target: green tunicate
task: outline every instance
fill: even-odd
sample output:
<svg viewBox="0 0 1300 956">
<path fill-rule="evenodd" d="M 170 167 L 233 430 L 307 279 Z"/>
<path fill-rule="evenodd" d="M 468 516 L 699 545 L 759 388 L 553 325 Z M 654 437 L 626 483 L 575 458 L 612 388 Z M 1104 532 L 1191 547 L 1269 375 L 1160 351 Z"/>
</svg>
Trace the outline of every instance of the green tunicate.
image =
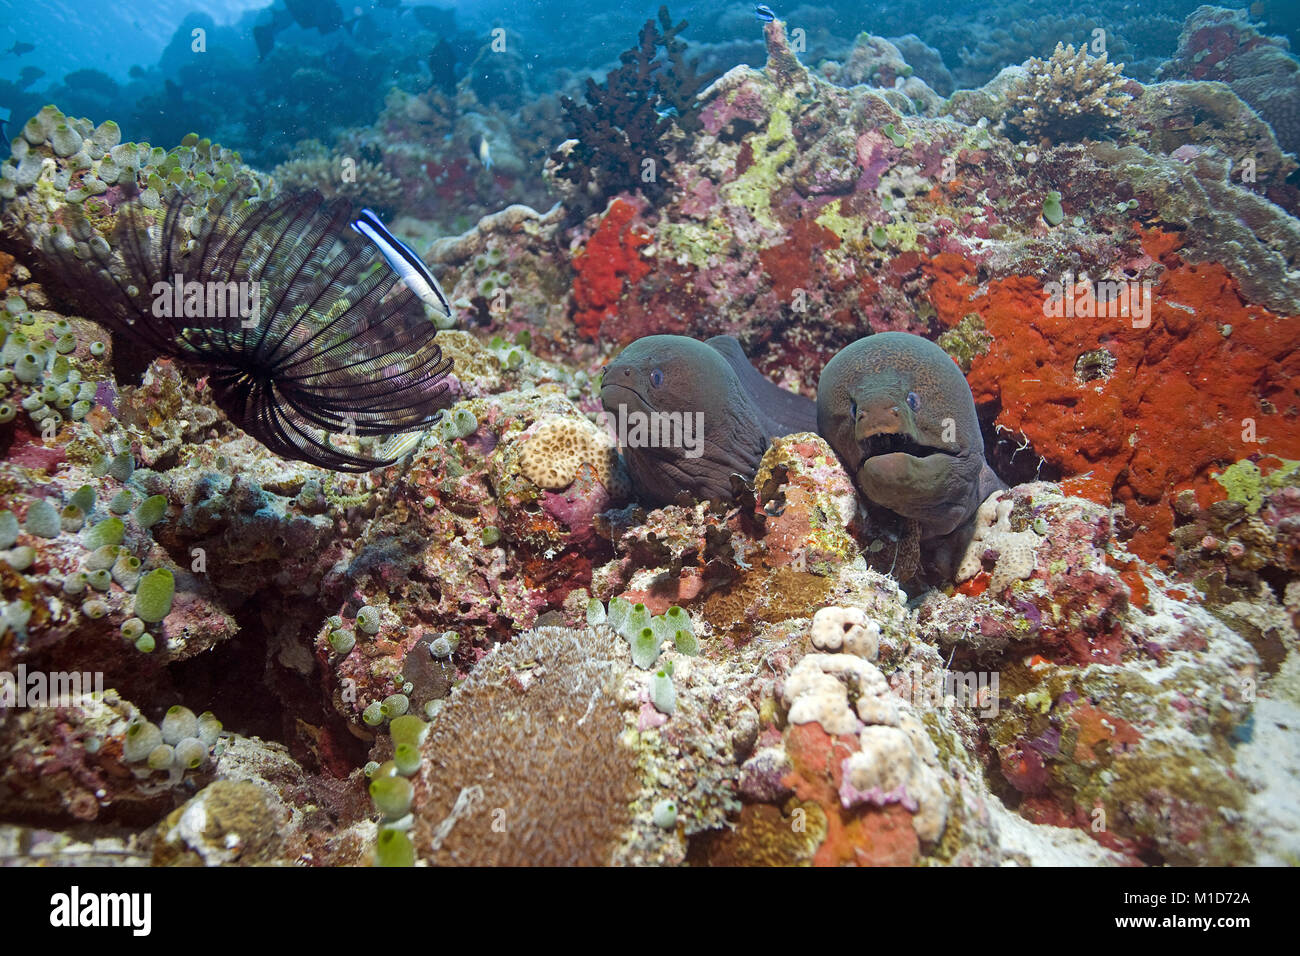
<svg viewBox="0 0 1300 956">
<path fill-rule="evenodd" d="M 882 132 L 889 138 L 897 148 L 901 148 L 905 146 L 906 142 L 904 135 L 896 130 L 893 123 L 888 123 L 882 128 Z"/>
<path fill-rule="evenodd" d="M 484 546 L 490 547 L 495 545 L 500 541 L 501 535 L 499 529 L 494 526 L 490 526 L 483 529 L 481 533 L 481 541 Z"/>
<path fill-rule="evenodd" d="M 1046 536 L 1049 530 L 1049 526 L 1047 520 L 1041 516 L 1033 518 L 1032 527 L 1033 531 L 1041 536 Z"/>
<path fill-rule="evenodd" d="M 144 575 L 139 581 L 134 603 L 136 615 L 148 623 L 156 623 L 162 621 L 171 611 L 175 588 L 174 576 L 171 571 L 165 568 L 158 568 Z"/>
<path fill-rule="evenodd" d="M 24 523 L 24 529 L 29 533 L 43 538 L 50 539 L 57 537 L 61 530 L 61 518 L 54 506 L 44 499 L 37 499 L 29 506 Z"/>
<path fill-rule="evenodd" d="M 406 714 L 409 708 L 409 698 L 404 694 L 399 693 L 390 695 L 383 700 L 381 704 L 381 711 L 386 718 L 392 718 Z"/>
<path fill-rule="evenodd" d="M 128 513 L 134 505 L 134 497 L 129 489 L 123 488 L 112 498 L 108 506 L 111 513 L 118 515 L 122 515 Z"/>
<path fill-rule="evenodd" d="M 20 355 L 14 365 L 13 371 L 16 379 L 21 383 L 28 384 L 34 383 L 42 371 L 42 364 L 38 356 L 33 352 L 29 351 Z"/>
<path fill-rule="evenodd" d="M 676 695 L 671 676 L 666 670 L 662 669 L 654 674 L 651 683 L 651 700 L 654 706 L 659 712 L 670 716 L 675 712 L 676 702 Z"/>
<path fill-rule="evenodd" d="M 167 711 L 160 725 L 161 734 L 164 742 L 174 744 L 183 738 L 193 736 L 197 729 L 197 717 L 190 709 L 181 705 L 174 705 Z"/>
<path fill-rule="evenodd" d="M 112 581 L 112 577 L 111 572 L 107 569 L 99 569 L 91 572 L 88 576 L 88 582 L 93 589 L 100 591 L 107 591 L 111 587 Z"/>
<path fill-rule="evenodd" d="M 165 496 L 158 494 L 144 499 L 137 508 L 135 514 L 137 523 L 144 529 L 149 529 L 165 516 L 167 507 L 167 500 Z"/>
<path fill-rule="evenodd" d="M 465 437 L 475 432 L 478 427 L 478 421 L 472 412 L 467 408 L 457 408 L 451 417 L 458 437 Z"/>
<path fill-rule="evenodd" d="M 26 302 L 21 296 L 15 295 L 9 295 L 5 301 L 5 310 L 12 315 L 17 315 L 26 310 Z"/>
<path fill-rule="evenodd" d="M 384 719 L 384 715 L 382 709 L 382 705 L 378 702 L 373 702 L 365 708 L 362 714 L 362 718 L 365 723 L 370 726 L 376 726 L 382 723 Z"/>
<path fill-rule="evenodd" d="M 104 342 L 96 340 L 91 342 L 89 346 L 89 351 L 92 356 L 97 357 L 101 357 L 105 354 L 106 346 Z"/>
<path fill-rule="evenodd" d="M 71 419 L 75 421 L 79 421 L 85 418 L 89 414 L 93 407 L 93 403 L 88 400 L 77 400 L 72 405 L 69 414 Z"/>
<path fill-rule="evenodd" d="M 137 650 L 143 653 L 151 653 L 155 650 L 156 644 L 155 638 L 151 635 L 147 633 L 140 636 L 135 642 L 135 646 Z"/>
<path fill-rule="evenodd" d="M 108 605 L 100 599 L 89 599 L 81 605 L 81 611 L 87 618 L 94 619 L 100 619 L 106 616 L 109 611 Z"/>
<path fill-rule="evenodd" d="M 1050 191 L 1045 198 L 1042 209 L 1042 216 L 1045 222 L 1052 226 L 1057 226 L 1063 221 L 1065 213 L 1061 204 L 1061 194 L 1057 191 Z"/>
<path fill-rule="evenodd" d="M 117 545 L 104 545 L 89 553 L 82 561 L 84 569 L 88 571 L 111 569 L 120 554 L 124 549 Z"/>
<path fill-rule="evenodd" d="M 125 640 L 134 642 L 137 639 L 145 632 L 145 625 L 143 621 L 135 617 L 124 620 L 120 627 L 120 632 Z"/>
<path fill-rule="evenodd" d="M 61 355 L 66 355 L 76 350 L 76 338 L 70 333 L 58 338 L 55 343 L 55 351 Z"/>
<path fill-rule="evenodd" d="M 140 569 L 141 563 L 138 558 L 128 553 L 122 553 L 116 560 L 111 570 L 112 577 L 122 587 L 127 590 L 133 590 L 138 584 L 141 574 Z"/>
<path fill-rule="evenodd" d="M 64 510 L 59 512 L 59 522 L 66 532 L 75 533 L 82 530 L 82 525 L 86 523 L 86 516 L 76 505 L 64 505 Z"/>
<path fill-rule="evenodd" d="M 373 635 L 378 633 L 380 629 L 380 615 L 377 608 L 370 606 L 363 606 L 357 611 L 356 622 L 357 628 L 367 634 Z"/>
<path fill-rule="evenodd" d="M 9 548 L 16 542 L 20 528 L 16 517 L 10 510 L 2 510 L 0 514 L 0 548 Z"/>
<path fill-rule="evenodd" d="M 630 639 L 639 634 L 643 629 L 651 626 L 651 615 L 645 604 L 638 602 L 630 607 L 626 618 L 622 626 L 621 632 L 625 638 Z"/>
<path fill-rule="evenodd" d="M 193 736 L 188 736 L 175 744 L 174 756 L 176 765 L 187 769 L 197 769 L 208 756 L 207 748 L 201 740 Z"/>
<path fill-rule="evenodd" d="M 221 735 L 223 728 L 221 721 L 214 716 L 210 711 L 206 711 L 197 717 L 197 736 L 208 747 L 214 746 Z"/>
<path fill-rule="evenodd" d="M 112 458 L 108 466 L 107 474 L 121 482 L 129 480 L 134 471 L 134 462 L 132 454 L 128 451 L 119 453 Z"/>
<path fill-rule="evenodd" d="M 692 630 L 680 629 L 674 633 L 674 644 L 678 652 L 688 656 L 696 656 L 699 652 L 699 645 L 698 640 Z"/>
<path fill-rule="evenodd" d="M 354 647 L 356 642 L 354 634 L 352 632 L 340 629 L 330 632 L 328 639 L 331 649 L 336 653 L 343 655 L 347 655 Z"/>
<path fill-rule="evenodd" d="M 597 626 L 607 623 L 607 612 L 604 604 L 598 598 L 590 598 L 587 604 L 586 615 L 586 621 L 589 626 Z"/>
<path fill-rule="evenodd" d="M 647 626 L 642 628 L 631 641 L 632 658 L 635 665 L 644 670 L 650 669 L 658 659 L 660 652 L 661 644 L 653 629 Z"/>
<path fill-rule="evenodd" d="M 631 611 L 632 605 L 627 599 L 620 597 L 615 597 L 608 603 L 607 622 L 610 627 L 620 634 L 624 634 L 624 626 Z"/>
<path fill-rule="evenodd" d="M 154 748 L 149 755 L 147 762 L 150 769 L 157 770 L 163 770 L 171 768 L 174 759 L 174 751 L 172 746 L 164 743 Z"/>
<path fill-rule="evenodd" d="M 877 224 L 872 227 L 870 233 L 870 240 L 875 247 L 882 250 L 888 247 L 888 238 L 885 230 L 883 226 Z"/>
<path fill-rule="evenodd" d="M 395 718 L 390 722 L 389 733 L 395 745 L 407 744 L 419 746 L 428 734 L 429 728 L 428 724 L 418 716 L 411 714 L 406 714 Z"/>
<path fill-rule="evenodd" d="M 14 420 L 16 416 L 16 409 L 13 404 L 6 402 L 0 402 L 0 424 L 6 424 Z"/>
<path fill-rule="evenodd" d="M 11 549 L 3 554 L 3 560 L 15 571 L 23 572 L 30 568 L 35 561 L 36 553 L 34 548 L 30 546 L 20 546 Z"/>
<path fill-rule="evenodd" d="M 677 819 L 677 810 L 674 800 L 664 799 L 655 803 L 652 810 L 652 817 L 656 826 L 665 829 L 674 829 Z"/>
<path fill-rule="evenodd" d="M 415 849 L 407 833 L 399 829 L 389 827 L 380 829 L 376 840 L 375 865 L 385 867 L 413 867 L 416 861 Z"/>
<path fill-rule="evenodd" d="M 82 543 L 88 550 L 95 550 L 104 546 L 115 546 L 120 544 L 123 539 L 125 531 L 125 526 L 119 517 L 111 517 L 98 522 L 82 532 Z"/>
<path fill-rule="evenodd" d="M 68 575 L 64 578 L 62 589 L 66 594 L 73 596 L 84 593 L 89 584 L 87 572 L 79 571 Z"/>
<path fill-rule="evenodd" d="M 410 781 L 399 775 L 371 780 L 369 791 L 373 804 L 387 819 L 397 819 L 409 812 L 414 795 L 414 788 Z"/>
<path fill-rule="evenodd" d="M 50 144 L 57 156 L 66 158 L 71 156 L 79 151 L 83 144 L 83 138 L 65 122 L 56 126 L 50 134 Z"/>
<path fill-rule="evenodd" d="M 123 741 L 123 759 L 133 763 L 146 759 L 153 749 L 162 743 L 162 737 L 161 732 L 157 726 L 142 718 L 138 718 L 128 726 Z"/>
<path fill-rule="evenodd" d="M 93 510 L 95 502 L 96 496 L 94 487 L 87 483 L 79 488 L 73 494 L 69 500 L 70 504 L 80 509 L 83 513 L 88 514 Z"/>
<path fill-rule="evenodd" d="M 420 749 L 408 743 L 403 743 L 396 746 L 394 754 L 394 761 L 401 775 L 408 777 L 417 772 L 422 760 Z"/>
</svg>

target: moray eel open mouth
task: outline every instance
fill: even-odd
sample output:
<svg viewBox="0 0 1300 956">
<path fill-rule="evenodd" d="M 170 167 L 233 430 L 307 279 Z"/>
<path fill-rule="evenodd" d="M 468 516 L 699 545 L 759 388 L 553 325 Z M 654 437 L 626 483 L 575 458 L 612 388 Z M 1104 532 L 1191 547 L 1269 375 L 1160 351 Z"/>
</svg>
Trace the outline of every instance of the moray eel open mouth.
<svg viewBox="0 0 1300 956">
<path fill-rule="evenodd" d="M 883 456 L 901 453 L 916 458 L 924 458 L 934 454 L 954 455 L 952 451 L 943 448 L 924 445 L 916 441 L 909 436 L 899 432 L 877 432 L 860 440 L 864 461 Z"/>
</svg>

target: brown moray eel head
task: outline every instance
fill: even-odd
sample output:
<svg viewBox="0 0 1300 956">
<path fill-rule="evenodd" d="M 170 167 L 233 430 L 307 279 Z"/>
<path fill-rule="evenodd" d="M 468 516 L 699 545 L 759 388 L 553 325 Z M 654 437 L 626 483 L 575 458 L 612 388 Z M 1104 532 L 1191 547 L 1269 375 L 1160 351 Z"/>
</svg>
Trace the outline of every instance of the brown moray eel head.
<svg viewBox="0 0 1300 956">
<path fill-rule="evenodd" d="M 730 498 L 732 473 L 751 480 L 772 436 L 814 428 L 815 410 L 811 401 L 779 390 L 752 368 L 735 341 L 720 337 L 704 342 L 682 336 L 653 334 L 633 342 L 603 370 L 601 400 L 613 426 L 620 432 L 619 443 L 639 498 L 656 503 L 672 503 L 683 490 L 698 498 Z"/>
<path fill-rule="evenodd" d="M 820 378 L 817 403 L 819 430 L 850 469 L 862 494 L 873 503 L 919 522 L 923 539 L 947 535 L 967 522 L 987 495 L 1004 486 L 984 462 L 983 444 L 970 387 L 951 358 L 937 345 L 919 336 L 889 331 L 863 338 L 841 350 L 826 366 Z"/>
</svg>

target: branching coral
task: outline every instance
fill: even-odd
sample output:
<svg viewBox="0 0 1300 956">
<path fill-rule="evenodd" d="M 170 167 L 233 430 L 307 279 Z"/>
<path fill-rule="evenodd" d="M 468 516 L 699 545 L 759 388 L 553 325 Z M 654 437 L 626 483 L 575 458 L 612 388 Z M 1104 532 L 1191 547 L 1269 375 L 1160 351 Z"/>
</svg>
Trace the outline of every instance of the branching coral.
<svg viewBox="0 0 1300 956">
<path fill-rule="evenodd" d="M 1013 83 L 1007 91 L 1009 122 L 1027 135 L 1036 138 L 1048 138 L 1057 142 L 1078 140 L 1091 133 L 1097 133 L 1114 124 L 1121 114 L 1121 109 L 1131 97 L 1124 89 L 1123 64 L 1110 64 L 1105 54 L 1091 58 L 1083 45 L 1078 49 L 1058 43 L 1050 59 L 1032 58 L 1024 64 L 1025 75 Z"/>
<path fill-rule="evenodd" d="M 647 20 L 639 33 L 637 46 L 621 54 L 621 66 L 608 74 L 603 85 L 588 78 L 583 105 L 566 96 L 560 101 L 577 143 L 552 153 L 552 161 L 558 165 L 557 175 L 592 195 L 609 195 L 622 190 L 640 190 L 649 198 L 656 201 L 664 195 L 666 184 L 663 174 L 668 162 L 668 135 L 674 126 L 692 130 L 697 124 L 695 96 L 713 77 L 697 72 L 696 63 L 683 58 L 684 42 L 678 37 L 687 25 L 686 20 L 673 25 L 666 7 L 660 7 L 657 27 L 654 20 Z"/>
</svg>

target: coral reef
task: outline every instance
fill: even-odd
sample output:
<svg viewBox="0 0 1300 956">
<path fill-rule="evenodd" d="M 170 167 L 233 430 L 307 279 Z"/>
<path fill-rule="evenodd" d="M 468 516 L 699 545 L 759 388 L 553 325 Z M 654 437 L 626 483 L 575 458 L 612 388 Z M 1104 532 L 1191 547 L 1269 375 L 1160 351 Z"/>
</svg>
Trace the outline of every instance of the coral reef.
<svg viewBox="0 0 1300 956">
<path fill-rule="evenodd" d="M 1173 54 L 1172 5 L 1071 14 L 1032 0 L 1004 27 L 905 0 L 872 16 L 880 36 L 837 37 L 835 12 L 807 6 L 759 27 L 745 8 L 695 26 L 690 48 L 665 10 L 607 76 L 555 16 L 505 30 L 500 52 L 430 8 L 406 15 L 428 56 L 388 57 L 388 7 L 320 44 L 295 27 L 272 33 L 264 64 L 185 73 L 181 39 L 145 82 L 69 76 L 63 111 L 32 102 L 0 181 L 0 851 L 23 863 L 151 863 L 158 866 L 522 864 L 1119 866 L 1289 864 L 1300 858 L 1294 729 L 1300 719 L 1300 460 L 1296 193 L 1287 104 L 1262 86 L 1290 89 L 1285 50 L 1235 13 L 1197 11 Z M 358 434 L 346 449 L 387 464 L 355 475 L 276 455 L 237 427 L 213 382 L 102 333 L 68 283 L 71 266 L 118 244 L 130 193 L 184 245 L 204 237 L 204 212 L 232 184 L 264 200 L 294 182 L 402 213 L 394 228 L 424 254 L 453 301 L 459 325 L 427 334 L 449 360 L 446 414 L 404 435 Z M 972 533 L 923 562 L 919 526 L 867 506 L 825 436 L 806 431 L 772 438 L 751 479 L 727 475 L 728 501 L 637 500 L 601 415 L 602 371 L 625 344 L 650 334 L 733 335 L 769 381 L 811 398 L 830 357 L 862 336 L 892 330 L 936 340 L 970 386 L 988 463 L 1010 487 L 978 501 Z M 171 149 L 124 141 L 121 128 L 74 115 L 121 108 L 144 90 Z M 375 82 L 329 117 L 302 108 L 332 75 L 331 49 Z M 207 110 L 209 86 L 246 71 L 283 76 L 259 102 Z M 190 128 L 251 146 L 268 177 Z M 535 58 L 521 52 L 533 29 L 553 40 Z M 214 50 L 249 40 L 212 24 Z M 631 22 L 611 8 L 590 29 Z"/>
<path fill-rule="evenodd" d="M 1183 25 L 1175 54 L 1158 70 L 1162 79 L 1207 80 L 1226 83 L 1271 126 L 1282 149 L 1294 155 L 1300 154 L 1300 63 L 1290 54 L 1286 40 L 1262 35 L 1257 27 L 1250 22 L 1245 12 L 1206 5 L 1199 7 Z"/>
<path fill-rule="evenodd" d="M 1013 79 L 1006 89 L 1009 123 L 1031 138 L 1064 142 L 1103 132 L 1121 117 L 1124 104 L 1130 95 L 1124 88 L 1123 64 L 1108 63 L 1106 54 L 1094 57 L 1082 45 L 1076 53 L 1074 46 L 1058 43 L 1051 57 L 1046 60 L 1034 57 L 1023 65 L 1024 74 Z"/>
</svg>

